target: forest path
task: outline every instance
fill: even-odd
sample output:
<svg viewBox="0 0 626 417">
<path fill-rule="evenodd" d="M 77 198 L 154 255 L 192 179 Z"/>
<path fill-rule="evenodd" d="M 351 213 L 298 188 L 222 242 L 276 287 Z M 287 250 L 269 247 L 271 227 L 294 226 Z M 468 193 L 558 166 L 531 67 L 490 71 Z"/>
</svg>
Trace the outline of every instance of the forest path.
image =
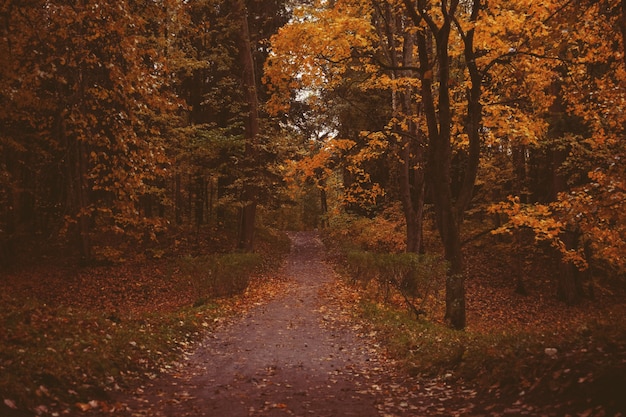
<svg viewBox="0 0 626 417">
<path fill-rule="evenodd" d="M 239 317 L 212 332 L 176 371 L 157 378 L 137 392 L 134 397 L 126 400 L 129 416 L 212 416 L 221 417 L 292 416 L 338 417 L 466 415 L 470 409 L 472 393 L 448 386 L 441 380 L 408 380 L 396 374 L 393 363 L 387 360 L 373 339 L 341 309 L 334 292 L 334 274 L 331 267 L 323 261 L 323 245 L 314 232 L 291 232 L 292 249 L 280 273 L 288 279 L 288 290 L 266 303 L 254 307 Z"/>
</svg>

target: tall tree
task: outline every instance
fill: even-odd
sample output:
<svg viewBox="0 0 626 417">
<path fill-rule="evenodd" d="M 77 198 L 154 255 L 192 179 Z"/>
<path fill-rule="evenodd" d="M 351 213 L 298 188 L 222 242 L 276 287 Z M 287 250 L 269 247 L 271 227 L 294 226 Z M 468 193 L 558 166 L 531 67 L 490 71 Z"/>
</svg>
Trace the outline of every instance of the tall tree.
<svg viewBox="0 0 626 417">
<path fill-rule="evenodd" d="M 255 73 L 255 66 L 252 53 L 252 46 L 248 22 L 248 14 L 244 0 L 236 0 L 234 14 L 240 26 L 238 42 L 239 54 L 239 60 L 242 70 L 242 78 L 246 108 L 246 112 L 244 124 L 245 130 L 245 158 L 250 166 L 258 159 L 259 114 L 257 88 L 257 79 Z M 242 194 L 241 222 L 239 236 L 239 249 L 252 252 L 254 245 L 254 238 L 256 214 L 258 199 L 258 191 L 252 177 L 244 178 Z"/>
<path fill-rule="evenodd" d="M 533 230 L 538 240 L 550 242 L 561 255 L 561 272 L 558 282 L 559 296 L 568 303 L 576 303 L 581 297 L 581 272 L 592 266 L 619 273 L 625 271 L 626 231 L 623 227 L 625 173 L 620 162 L 625 156 L 624 141 L 624 114 L 621 110 L 626 99 L 626 69 L 624 59 L 624 32 L 613 30 L 623 24 L 625 12 L 623 2 L 616 0 L 564 2 L 543 19 L 545 25 L 543 43 L 544 52 L 530 68 L 537 68 L 537 63 L 548 59 L 556 76 L 549 89 L 555 99 L 550 120 L 551 135 L 545 145 L 552 160 L 540 160 L 541 154 L 533 162 L 537 165 L 546 165 L 546 161 L 551 162 L 554 181 L 550 193 L 539 193 L 539 186 L 530 183 L 531 190 L 536 192 L 535 199 L 524 204 L 518 195 L 495 207 L 506 213 L 510 220 L 498 230 L 509 231 L 523 227 Z"/>
<path fill-rule="evenodd" d="M 446 285 L 446 317 L 454 328 L 461 328 L 465 327 L 465 292 L 463 262 L 461 247 L 461 225 L 463 212 L 469 201 L 458 199 L 455 206 L 451 180 L 453 111 L 450 88 L 452 84 L 450 50 L 451 34 L 459 6 L 459 1 L 442 1 L 439 10 L 422 1 L 417 5 L 407 0 L 404 4 L 415 25 L 428 30 L 423 30 L 418 33 L 417 45 L 422 81 L 421 97 L 423 101 L 428 135 L 428 168 L 433 188 L 437 223 L 444 247 L 445 258 L 450 263 Z M 473 187 L 476 172 L 468 171 L 465 184 Z M 478 155 L 471 155 L 476 160 L 470 160 L 468 168 L 478 164 Z M 471 150 L 473 132 L 469 132 Z M 437 71 L 437 86 L 434 77 L 434 71 Z M 468 38 L 468 47 L 471 48 L 471 38 Z M 462 192 L 471 196 L 471 190 Z M 435 45 L 430 44 L 431 35 Z M 475 7 L 480 7 L 479 2 L 475 2 Z"/>
<path fill-rule="evenodd" d="M 406 226 L 406 251 L 418 253 L 422 251 L 423 215 L 425 196 L 426 143 L 419 122 L 422 105 L 418 92 L 415 50 L 416 37 L 410 20 L 406 18 L 400 7 L 389 2 L 374 2 L 376 12 L 373 16 L 379 35 L 382 56 L 381 63 L 382 70 L 389 73 L 390 80 L 392 117 L 386 129 L 391 146 L 397 156 L 397 162 L 399 197 L 402 204 Z"/>
<path fill-rule="evenodd" d="M 337 89 L 342 83 L 360 83 L 362 89 L 386 88 L 390 91 L 393 116 L 385 129 L 379 133 L 364 132 L 371 148 L 361 156 L 371 155 L 376 148 L 390 151 L 389 145 L 397 143 L 394 154 L 405 164 L 400 178 L 405 214 L 410 228 L 418 227 L 410 219 L 420 214 L 409 204 L 420 201 L 420 171 L 422 167 L 433 200 L 437 223 L 449 268 L 446 286 L 446 317 L 453 328 L 465 327 L 465 302 L 463 254 L 461 248 L 461 234 L 464 215 L 472 200 L 483 146 L 486 140 L 494 140 L 504 131 L 518 132 L 519 140 L 536 140 L 546 123 L 530 123 L 532 116 L 524 119 L 524 108 L 518 100 L 507 101 L 503 96 L 518 74 L 501 70 L 510 67 L 511 59 L 519 57 L 526 69 L 530 57 L 536 58 L 542 48 L 534 40 L 533 31 L 543 27 L 542 22 L 557 8 L 554 4 L 541 5 L 503 1 L 488 4 L 481 1 L 356 1 L 345 0 L 332 3 L 322 10 L 309 11 L 282 32 L 273 42 L 282 66 L 270 65 L 267 74 L 279 88 Z M 545 90 L 552 78 L 528 72 L 528 78 L 518 91 L 530 88 L 537 99 L 530 100 L 540 112 L 549 106 L 549 100 L 538 100 L 546 95 Z M 378 32 L 372 28 L 372 4 L 378 12 Z M 273 98 L 283 102 L 290 95 L 282 91 Z M 357 66 L 368 77 L 352 77 Z M 406 168 L 418 175 L 410 183 Z M 407 228 L 407 242 L 414 242 L 414 236 Z M 527 125 L 520 129 L 514 125 L 522 119 Z"/>
</svg>

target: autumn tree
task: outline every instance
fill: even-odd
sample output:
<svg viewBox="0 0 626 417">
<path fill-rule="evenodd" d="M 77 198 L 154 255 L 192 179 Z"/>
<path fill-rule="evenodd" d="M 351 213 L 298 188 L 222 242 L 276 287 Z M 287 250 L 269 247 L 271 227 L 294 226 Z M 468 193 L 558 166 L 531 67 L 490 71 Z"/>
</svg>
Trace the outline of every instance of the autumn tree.
<svg viewBox="0 0 626 417">
<path fill-rule="evenodd" d="M 256 207 L 258 203 L 265 204 L 273 198 L 267 184 L 276 180 L 272 172 L 276 148 L 268 141 L 276 127 L 261 113 L 259 105 L 264 99 L 259 70 L 265 59 L 264 41 L 287 17 L 282 1 L 266 2 L 251 1 L 242 3 L 217 0 L 196 0 L 186 4 L 191 24 L 183 29 L 183 35 L 179 41 L 181 49 L 187 51 L 191 58 L 179 70 L 179 90 L 190 108 L 187 144 L 177 153 L 180 157 L 177 169 L 177 190 L 175 199 L 177 207 L 186 206 L 183 197 L 184 173 L 194 178 L 187 187 L 193 196 L 196 227 L 203 222 L 205 205 L 214 206 L 206 190 L 208 185 L 219 202 L 217 211 L 220 223 L 230 218 L 238 218 L 239 249 L 252 250 Z M 240 212 L 236 215 L 226 212 L 235 209 Z"/>
<path fill-rule="evenodd" d="M 177 40 L 177 48 L 185 52 L 182 58 L 176 61 L 176 91 L 185 100 L 188 109 L 186 126 L 178 130 L 180 147 L 171 149 L 175 159 L 174 174 L 175 178 L 173 196 L 176 223 L 182 225 L 189 221 L 193 222 L 197 231 L 204 224 L 211 221 L 210 215 L 214 215 L 216 223 L 225 220 L 229 204 L 224 202 L 236 199 L 230 187 L 240 175 L 234 161 L 242 159 L 244 144 L 239 113 L 243 100 L 237 68 L 238 51 L 236 41 L 238 27 L 233 22 L 230 10 L 217 0 L 197 0 L 186 3 L 187 24 L 182 27 L 181 35 Z"/>
<path fill-rule="evenodd" d="M 483 149 L 498 149 L 507 152 L 513 146 L 514 153 L 524 155 L 524 147 L 537 143 L 546 133 L 549 125 L 547 117 L 555 97 L 551 89 L 558 76 L 553 67 L 561 62 L 552 52 L 554 46 L 548 41 L 556 29 L 549 25 L 564 7 L 559 3 L 455 1 L 434 2 L 424 1 L 354 2 L 344 1 L 302 13 L 300 20 L 287 27 L 273 41 L 281 65 L 270 65 L 266 73 L 279 93 L 274 96 L 277 112 L 294 91 L 310 89 L 338 90 L 348 81 L 360 85 L 364 91 L 387 88 L 391 93 L 392 118 L 380 132 L 363 132 L 371 146 L 393 152 L 405 167 L 400 182 L 406 219 L 418 217 L 423 183 L 427 184 L 433 201 L 437 223 L 449 269 L 446 290 L 446 316 L 453 327 L 462 328 L 465 324 L 464 274 L 461 236 L 464 214 L 472 202 Z M 355 67 L 368 76 L 360 79 L 346 76 L 355 74 Z M 407 231 L 408 247 L 416 247 L 411 232 Z M 417 228 L 416 223 L 407 221 L 411 228 Z"/>
<path fill-rule="evenodd" d="M 248 14 L 244 0 L 235 1 L 234 15 L 240 26 L 238 42 L 239 54 L 239 61 L 242 71 L 242 85 L 246 106 L 244 119 L 245 145 L 245 152 L 244 157 L 249 161 L 254 161 L 258 155 L 257 151 L 259 131 L 259 116 L 257 86 L 254 61 L 251 49 L 251 41 L 248 20 Z M 249 252 L 253 250 L 256 211 L 258 202 L 258 193 L 255 184 L 251 183 L 249 178 L 244 178 L 242 198 L 241 221 L 238 248 Z"/>
<path fill-rule="evenodd" d="M 92 233 L 123 234 L 138 239 L 152 235 L 160 226 L 158 219 L 149 218 L 140 212 L 140 198 L 156 191 L 156 180 L 167 166 L 158 119 L 176 109 L 176 100 L 167 88 L 167 70 L 164 64 L 168 34 L 166 28 L 153 25 L 158 21 L 167 21 L 179 11 L 176 3 L 158 5 L 151 2 L 139 5 L 122 2 L 92 4 L 45 1 L 20 5 L 10 4 L 2 16 L 5 20 L 2 53 L 7 65 L 3 65 L 3 106 L 2 123 L 6 126 L 4 140 L 15 150 L 21 149 L 20 162 L 31 158 L 44 162 L 35 185 L 51 192 L 49 201 L 63 208 L 58 214 L 77 238 L 82 258 L 89 260 L 92 256 Z M 23 146 L 28 136 L 45 147 L 49 154 L 33 152 L 29 155 Z M 22 195 L 37 195 L 37 189 L 22 189 Z M 30 127 L 26 136 L 19 125 Z"/>
<path fill-rule="evenodd" d="M 623 113 L 620 109 L 624 101 L 624 32 L 613 30 L 617 27 L 623 28 L 624 4 L 619 1 L 567 1 L 545 19 L 551 39 L 541 59 L 551 58 L 554 73 L 558 75 L 549 89 L 556 99 L 551 107 L 549 142 L 543 144 L 554 174 L 543 177 L 553 178 L 547 185 L 549 192 L 543 192 L 534 184 L 529 184 L 529 188 L 536 196 L 530 201 L 525 201 L 516 196 L 494 208 L 499 208 L 508 215 L 510 221 L 498 230 L 501 232 L 527 227 L 534 232 L 537 240 L 549 242 L 560 254 L 562 259 L 558 283 L 559 296 L 569 304 L 576 303 L 582 295 L 583 273 L 593 267 L 614 273 L 623 271 L 624 238 L 623 221 L 624 173 L 622 169 L 624 126 Z"/>
<path fill-rule="evenodd" d="M 417 69 L 416 57 L 414 53 L 415 45 L 415 36 L 412 24 L 398 5 L 391 2 L 373 2 L 373 22 L 377 31 L 380 44 L 376 58 L 380 68 L 381 88 L 389 89 L 391 94 L 390 105 L 392 114 L 383 130 L 393 155 L 396 168 L 399 199 L 402 204 L 406 226 L 406 251 L 420 253 L 422 249 L 423 214 L 425 197 L 425 171 L 426 145 L 423 132 L 418 126 L 422 109 L 418 94 Z"/>
</svg>

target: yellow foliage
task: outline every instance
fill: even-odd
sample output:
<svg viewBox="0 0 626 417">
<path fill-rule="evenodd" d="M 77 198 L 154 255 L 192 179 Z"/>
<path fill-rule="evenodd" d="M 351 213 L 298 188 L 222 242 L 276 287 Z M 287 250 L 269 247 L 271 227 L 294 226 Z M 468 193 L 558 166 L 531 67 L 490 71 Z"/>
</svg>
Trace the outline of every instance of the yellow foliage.
<svg viewBox="0 0 626 417">
<path fill-rule="evenodd" d="M 272 114 L 278 114 L 289 109 L 291 99 L 299 91 L 315 91 L 321 89 L 331 89 L 343 81 L 343 76 L 350 67 L 352 59 L 352 52 L 355 48 L 368 49 L 373 42 L 374 31 L 370 20 L 371 6 L 368 2 L 344 0 L 335 2 L 331 8 L 322 3 L 314 7 L 300 6 L 295 13 L 298 18 L 294 19 L 271 38 L 271 47 L 272 53 L 267 60 L 264 72 L 264 81 L 272 94 L 266 109 Z M 318 101 L 319 96 L 315 94 L 308 94 L 305 99 L 314 107 L 323 107 L 323 102 Z"/>
</svg>

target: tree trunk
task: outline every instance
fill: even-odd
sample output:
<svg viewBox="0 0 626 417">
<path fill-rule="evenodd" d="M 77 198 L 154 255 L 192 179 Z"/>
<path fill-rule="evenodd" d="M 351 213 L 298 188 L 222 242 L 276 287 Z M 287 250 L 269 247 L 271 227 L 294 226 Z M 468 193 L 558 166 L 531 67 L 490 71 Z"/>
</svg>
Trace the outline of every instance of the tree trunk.
<svg viewBox="0 0 626 417">
<path fill-rule="evenodd" d="M 464 47 L 464 56 L 470 79 L 470 86 L 467 92 L 466 120 L 464 128 L 469 140 L 468 157 L 467 163 L 463 175 L 463 181 L 456 200 L 455 213 L 459 226 L 462 221 L 464 213 L 469 206 L 473 197 L 476 178 L 480 162 L 481 142 L 481 138 L 480 133 L 482 121 L 482 107 L 481 103 L 483 74 L 478 68 L 476 62 L 476 54 L 474 48 L 474 37 L 475 29 L 468 29 L 468 31 L 463 39 Z M 478 18 L 481 7 L 481 0 L 474 0 L 472 7 L 472 12 L 470 18 L 471 22 L 476 22 Z M 439 54 L 447 53 L 447 49 Z"/>
<path fill-rule="evenodd" d="M 323 175 L 321 169 L 317 174 L 317 182 L 318 188 L 320 192 L 320 201 L 321 221 L 321 228 L 325 228 L 329 226 L 328 221 L 328 205 L 326 187 L 326 181 Z"/>
<path fill-rule="evenodd" d="M 446 282 L 446 320 L 450 326 L 456 329 L 463 329 L 466 323 L 464 275 L 460 233 L 461 214 L 471 195 L 471 190 L 461 190 L 459 198 L 463 199 L 455 208 L 451 187 L 451 164 L 452 160 L 451 137 L 452 112 L 449 83 L 450 79 L 450 59 L 448 53 L 452 16 L 456 11 L 459 1 L 453 1 L 445 10 L 444 20 L 440 28 L 432 20 L 428 22 L 434 41 L 434 47 L 437 57 L 439 80 L 438 78 L 437 101 L 433 93 L 434 85 L 433 80 L 434 76 L 431 55 L 433 50 L 431 38 L 427 33 L 421 32 L 417 33 L 417 43 L 419 60 L 422 76 L 422 86 L 421 93 L 428 134 L 428 171 L 432 184 L 438 228 L 444 248 L 444 255 L 449 264 Z M 423 21 L 411 0 L 404 0 L 405 7 L 417 26 Z M 470 183 L 473 188 L 474 166 L 468 166 L 464 186 Z M 477 151 L 470 146 L 470 158 Z M 468 126 L 477 121 L 469 119 Z"/>
<path fill-rule="evenodd" d="M 245 152 L 246 159 L 251 166 L 258 160 L 257 143 L 259 131 L 259 121 L 258 100 L 254 67 L 254 62 L 251 49 L 251 45 L 246 6 L 244 0 L 236 0 L 234 6 L 235 15 L 240 22 L 241 27 L 238 40 L 239 58 L 242 70 L 242 82 L 247 108 L 247 115 L 245 119 L 245 135 L 246 139 Z M 249 177 L 244 179 L 240 225 L 238 248 L 249 253 L 254 250 L 254 237 L 258 191 L 253 179 Z"/>
<path fill-rule="evenodd" d="M 90 224 L 90 220 L 87 212 L 88 208 L 87 183 L 87 153 L 84 141 L 74 140 L 67 135 L 66 124 L 63 113 L 58 116 L 58 127 L 59 143 L 63 144 L 66 148 L 69 156 L 65 161 L 65 167 L 67 179 L 67 206 L 74 214 L 76 221 L 76 226 L 69 229 L 74 230 L 75 240 L 82 262 L 88 263 L 91 259 Z"/>
<path fill-rule="evenodd" d="M 626 0 L 621 0 L 621 10 L 620 27 L 622 38 L 622 48 L 626 50 Z M 623 58 L 625 66 L 626 66 L 626 54 L 623 54 Z"/>
<path fill-rule="evenodd" d="M 0 239 L 5 239 L 0 241 L 0 265 L 10 266 L 14 261 L 18 251 L 17 244 L 17 238 L 16 236 L 18 228 L 19 199 L 17 198 L 19 186 L 14 183 L 15 179 L 14 169 L 12 165 L 16 162 L 18 162 L 18 158 L 12 150 L 6 149 L 3 154 L 3 163 L 7 170 L 8 177 L 13 179 L 7 188 L 4 201 L 5 205 L 3 209 L 4 221 L 0 223 Z"/>
<path fill-rule="evenodd" d="M 208 197 L 207 201 L 208 207 L 207 205 L 208 217 L 208 222 L 211 223 L 213 218 L 214 201 L 215 193 L 215 179 L 214 177 L 210 177 L 208 187 Z"/>
<path fill-rule="evenodd" d="M 88 212 L 88 195 L 87 172 L 87 153 L 84 141 L 75 141 L 75 145 L 76 157 L 74 165 L 75 197 L 75 204 L 77 215 L 79 248 L 82 261 L 87 263 L 91 261 L 90 222 L 90 216 Z"/>
<path fill-rule="evenodd" d="M 580 302 L 583 294 L 580 272 L 575 264 L 572 262 L 560 260 L 559 271 L 557 282 L 557 297 L 568 305 L 574 305 Z M 579 235 L 576 231 L 566 230 L 561 235 L 561 239 L 568 250 L 572 250 L 577 249 L 578 245 Z"/>
<path fill-rule="evenodd" d="M 411 157 L 411 147 L 408 139 L 403 146 L 399 180 L 399 184 L 401 199 L 406 225 L 406 251 L 413 253 L 420 253 L 421 249 L 423 225 L 424 185 L 424 176 L 421 168 L 417 168 L 413 167 L 414 163 Z"/>
<path fill-rule="evenodd" d="M 254 243 L 256 212 L 256 202 L 247 202 L 242 208 L 241 213 L 240 224 L 239 241 L 238 248 L 245 252 L 252 252 L 254 249 Z"/>
<path fill-rule="evenodd" d="M 446 280 L 446 310 L 445 317 L 450 326 L 456 329 L 464 329 L 466 322 L 465 287 L 465 275 L 463 267 L 463 258 L 461 248 L 460 232 L 453 221 L 448 222 L 453 227 L 449 227 L 444 232 L 445 236 L 444 241 L 445 253 L 445 257 L 449 264 L 449 268 Z"/>
<path fill-rule="evenodd" d="M 175 213 L 175 221 L 177 225 L 182 225 L 183 221 L 183 202 L 182 183 L 181 174 L 176 172 L 175 179 L 175 205 L 174 209 Z"/>
<path fill-rule="evenodd" d="M 395 134 L 399 139 L 397 144 L 400 157 L 398 183 L 400 198 L 406 225 L 406 252 L 421 253 L 424 195 L 424 183 L 423 162 L 424 146 L 417 124 L 412 120 L 417 115 L 419 106 L 413 102 L 414 91 L 412 87 L 406 87 L 401 89 L 392 89 L 392 101 L 393 117 L 398 120 L 404 120 L 404 123 L 396 123 L 394 127 Z M 381 20 L 384 25 L 385 41 L 382 46 L 389 58 L 391 66 L 391 78 L 395 80 L 402 77 L 416 77 L 415 71 L 400 68 L 415 68 L 415 34 L 406 28 L 406 21 L 400 16 L 395 14 L 390 4 L 386 4 L 385 8 L 379 10 L 385 17 Z M 402 53 L 398 50 L 397 37 L 403 35 Z"/>
<path fill-rule="evenodd" d="M 328 221 L 328 209 L 327 194 L 325 189 L 324 188 L 320 188 L 320 207 L 322 215 L 321 228 L 325 228 L 329 226 Z"/>
<path fill-rule="evenodd" d="M 408 126 L 409 133 L 405 138 L 405 143 L 403 149 L 403 164 L 401 178 L 401 192 L 403 196 L 403 205 L 405 209 L 405 216 L 407 223 L 407 252 L 422 253 L 423 231 L 423 218 L 425 194 L 425 179 L 424 172 L 425 150 L 423 136 L 415 122 L 410 120 Z M 414 55 L 415 41 L 413 32 L 406 32 L 404 38 L 402 61 L 404 67 L 414 67 L 416 63 Z M 418 115 L 420 106 L 412 104 L 414 93 L 412 88 L 408 88 L 400 94 L 402 110 L 405 115 L 410 118 Z M 403 71 L 403 75 L 414 76 L 414 71 Z"/>
<path fill-rule="evenodd" d="M 528 203 L 528 194 L 526 191 L 525 186 L 527 182 L 526 165 L 526 146 L 522 144 L 517 144 L 512 146 L 511 153 L 512 151 L 512 157 L 514 176 L 513 192 L 520 197 L 520 201 L 523 203 Z"/>
<path fill-rule="evenodd" d="M 205 192 L 205 183 L 204 178 L 200 174 L 195 177 L 194 184 L 195 193 L 194 212 L 196 230 L 199 230 L 204 221 Z"/>
</svg>

